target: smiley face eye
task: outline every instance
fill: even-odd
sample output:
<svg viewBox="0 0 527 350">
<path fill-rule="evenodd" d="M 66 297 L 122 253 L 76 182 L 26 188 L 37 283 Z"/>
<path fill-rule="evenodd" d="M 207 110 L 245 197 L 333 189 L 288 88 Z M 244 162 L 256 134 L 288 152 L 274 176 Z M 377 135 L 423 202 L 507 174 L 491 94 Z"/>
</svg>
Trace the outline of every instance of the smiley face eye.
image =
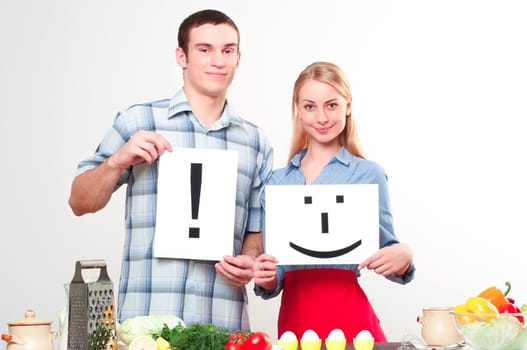
<svg viewBox="0 0 527 350">
<path fill-rule="evenodd" d="M 312 198 L 312 196 L 305 196 L 304 199 L 304 204 L 311 204 L 313 203 Z M 344 196 L 342 195 L 336 195 L 336 203 L 344 203 Z"/>
</svg>

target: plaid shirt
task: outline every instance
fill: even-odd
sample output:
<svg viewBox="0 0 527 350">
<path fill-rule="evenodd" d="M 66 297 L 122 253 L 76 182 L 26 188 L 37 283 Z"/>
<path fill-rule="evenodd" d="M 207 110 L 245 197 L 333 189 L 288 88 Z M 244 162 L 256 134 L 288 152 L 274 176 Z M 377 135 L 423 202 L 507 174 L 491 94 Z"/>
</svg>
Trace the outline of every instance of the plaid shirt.
<svg viewBox="0 0 527 350">
<path fill-rule="evenodd" d="M 210 323 L 233 330 L 249 330 L 246 291 L 244 287 L 237 287 L 216 273 L 213 261 L 204 261 L 181 259 L 159 259 L 152 256 L 155 229 L 158 161 L 151 166 L 146 163 L 134 165 L 122 173 L 115 189 L 127 183 L 125 227 L 126 232 L 118 298 L 117 317 L 120 322 L 133 316 L 154 314 L 175 315 L 183 319 L 187 324 L 200 323 Z M 161 134 L 175 147 L 228 149 L 238 151 L 238 168 L 233 256 L 240 253 L 245 232 L 260 232 L 262 228 L 261 192 L 272 170 L 272 149 L 268 140 L 259 128 L 235 114 L 226 105 L 222 117 L 208 130 L 194 115 L 182 88 L 173 98 L 133 106 L 118 114 L 112 127 L 99 145 L 94 155 L 80 162 L 78 169 L 78 174 L 98 166 L 127 142 L 137 130 L 150 130 Z"/>
</svg>

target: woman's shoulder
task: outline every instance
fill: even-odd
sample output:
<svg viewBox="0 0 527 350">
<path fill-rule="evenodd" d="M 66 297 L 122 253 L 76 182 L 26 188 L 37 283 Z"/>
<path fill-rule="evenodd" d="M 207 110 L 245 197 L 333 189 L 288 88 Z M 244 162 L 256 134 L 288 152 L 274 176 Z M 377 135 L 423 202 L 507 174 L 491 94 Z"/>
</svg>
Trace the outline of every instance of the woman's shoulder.
<svg viewBox="0 0 527 350">
<path fill-rule="evenodd" d="M 336 157 L 339 161 L 352 169 L 360 171 L 369 172 L 381 173 L 385 173 L 384 167 L 375 161 L 368 159 L 362 158 L 351 153 L 350 151 L 343 147 L 337 155 Z"/>
<path fill-rule="evenodd" d="M 292 158 L 288 160 L 288 163 L 284 166 L 273 170 L 269 183 L 270 184 L 296 184 L 299 180 L 299 171 L 300 161 L 305 153 L 305 148 L 296 153 Z"/>
<path fill-rule="evenodd" d="M 353 180 L 361 182 L 364 181 L 367 183 L 376 183 L 385 182 L 387 178 L 386 172 L 384 167 L 374 160 L 366 159 L 353 155 L 352 154 L 347 165 L 349 169 L 349 173 Z"/>
<path fill-rule="evenodd" d="M 363 168 L 361 169 L 372 171 L 374 172 L 385 173 L 385 171 L 384 167 L 375 161 L 373 160 L 360 158 L 355 156 L 354 159 L 358 167 Z"/>
<path fill-rule="evenodd" d="M 273 171 L 269 180 L 268 184 L 272 185 L 275 184 L 280 184 L 284 182 L 284 180 L 287 176 L 289 174 L 291 165 L 289 164 L 290 165 L 284 167 L 273 170 Z"/>
</svg>

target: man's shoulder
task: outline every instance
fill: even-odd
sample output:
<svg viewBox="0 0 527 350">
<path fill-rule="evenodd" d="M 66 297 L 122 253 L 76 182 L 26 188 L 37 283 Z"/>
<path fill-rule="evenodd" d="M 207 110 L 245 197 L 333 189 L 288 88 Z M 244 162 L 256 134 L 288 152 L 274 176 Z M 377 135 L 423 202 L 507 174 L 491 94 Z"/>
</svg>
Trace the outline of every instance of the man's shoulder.
<svg viewBox="0 0 527 350">
<path fill-rule="evenodd" d="M 166 118 L 167 113 L 170 103 L 170 99 L 162 99 L 158 100 L 138 103 L 130 105 L 125 108 L 120 110 L 117 115 L 116 120 L 127 121 L 150 119 L 152 118 L 157 119 L 162 118 Z"/>
<path fill-rule="evenodd" d="M 237 124 L 250 135 L 257 136 L 261 139 L 267 142 L 268 138 L 264 129 L 255 123 L 237 113 L 232 110 L 229 110 L 229 114 L 228 119 L 231 124 Z"/>
<path fill-rule="evenodd" d="M 138 130 L 155 130 L 156 121 L 167 119 L 167 111 L 170 99 L 161 99 L 163 100 L 158 100 L 134 104 L 120 110 L 115 117 L 113 127 L 117 129 L 122 133 L 131 135 Z"/>
<path fill-rule="evenodd" d="M 262 131 L 264 130 L 260 127 L 260 126 L 253 122 L 237 114 L 234 115 L 234 116 L 237 121 L 246 128 Z"/>
<path fill-rule="evenodd" d="M 135 111 L 140 110 L 157 108 L 160 109 L 166 109 L 169 107 L 170 103 L 170 99 L 166 98 L 162 99 L 144 102 L 133 104 L 126 108 L 125 111 Z"/>
</svg>

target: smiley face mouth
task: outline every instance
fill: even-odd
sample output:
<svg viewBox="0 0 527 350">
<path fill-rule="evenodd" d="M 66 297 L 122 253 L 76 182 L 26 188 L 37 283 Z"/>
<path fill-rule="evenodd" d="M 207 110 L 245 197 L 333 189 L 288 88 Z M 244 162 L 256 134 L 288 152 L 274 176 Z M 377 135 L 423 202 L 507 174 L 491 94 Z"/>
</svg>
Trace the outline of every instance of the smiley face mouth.
<svg viewBox="0 0 527 350">
<path fill-rule="evenodd" d="M 344 255 L 352 251 L 361 245 L 361 240 L 359 240 L 354 243 L 346 247 L 337 250 L 329 251 L 317 251 L 305 248 L 297 245 L 292 242 L 289 243 L 289 246 L 299 252 L 305 255 L 312 257 L 324 259 L 327 258 L 332 258 Z"/>
</svg>

